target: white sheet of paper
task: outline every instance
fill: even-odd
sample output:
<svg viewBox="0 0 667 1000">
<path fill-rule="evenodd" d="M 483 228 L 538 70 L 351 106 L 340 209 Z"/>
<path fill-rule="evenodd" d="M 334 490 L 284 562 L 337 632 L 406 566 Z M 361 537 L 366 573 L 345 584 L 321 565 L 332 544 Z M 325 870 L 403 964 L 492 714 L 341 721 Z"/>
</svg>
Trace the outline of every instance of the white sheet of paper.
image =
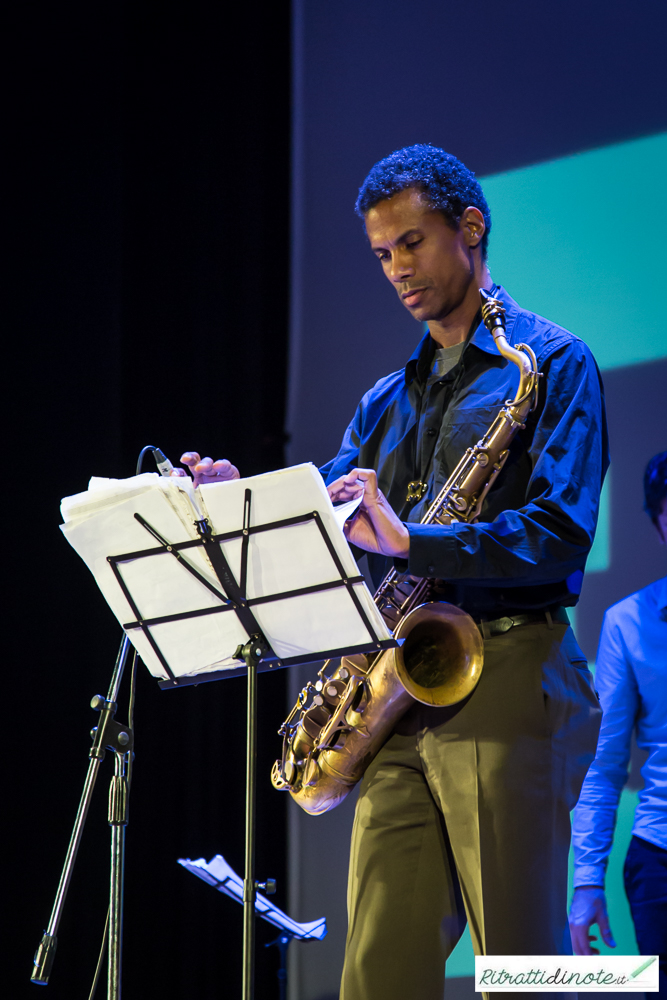
<svg viewBox="0 0 667 1000">
<path fill-rule="evenodd" d="M 134 517 L 137 512 L 171 544 L 199 538 L 194 521 L 204 512 L 216 535 L 241 529 L 246 488 L 252 491 L 250 526 L 262 525 L 317 511 L 347 577 L 360 575 L 321 477 L 314 465 L 303 465 L 247 479 L 208 485 L 194 492 L 191 481 L 148 474 L 126 480 L 94 480 L 88 492 L 63 500 L 64 535 L 89 566 L 107 602 L 122 625 L 130 625 L 137 617 L 118 583 L 107 557 L 159 547 L 157 541 Z M 254 616 L 278 657 L 305 656 L 336 648 L 345 649 L 372 641 L 346 588 L 340 587 L 253 606 Z M 326 543 L 314 520 L 249 534 L 247 598 L 268 596 L 335 581 L 341 577 Z M 226 611 L 151 625 L 150 632 L 176 677 L 240 666 L 233 653 L 248 637 L 234 611 Z M 222 606 L 223 602 L 164 550 L 118 564 L 119 571 L 143 620 Z M 129 627 L 128 635 L 154 677 L 167 678 L 167 674 L 143 630 Z M 353 586 L 378 639 L 391 636 L 364 582 Z M 183 550 L 182 556 L 219 592 L 221 585 L 201 546 Z M 238 537 L 220 542 L 233 574 L 239 579 L 242 540 Z"/>
<path fill-rule="evenodd" d="M 363 498 L 363 493 L 358 498 L 338 505 L 333 508 L 336 521 L 342 531 L 345 523 L 354 513 L 359 506 Z"/>
</svg>

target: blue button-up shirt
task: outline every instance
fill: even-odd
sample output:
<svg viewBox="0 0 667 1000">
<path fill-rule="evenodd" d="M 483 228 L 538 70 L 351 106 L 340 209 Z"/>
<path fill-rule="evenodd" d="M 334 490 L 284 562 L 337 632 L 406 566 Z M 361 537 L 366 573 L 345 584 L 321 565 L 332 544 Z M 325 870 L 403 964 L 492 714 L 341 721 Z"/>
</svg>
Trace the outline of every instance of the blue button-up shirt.
<svg viewBox="0 0 667 1000">
<path fill-rule="evenodd" d="M 382 379 L 364 396 L 347 430 L 339 454 L 321 470 L 328 484 L 357 466 L 376 469 L 380 486 L 395 511 L 407 524 L 410 536 L 409 573 L 445 581 L 439 595 L 471 612 L 492 616 L 499 611 L 575 605 L 595 530 L 601 486 L 609 462 L 602 383 L 590 350 L 580 339 L 555 324 L 519 307 L 503 289 L 494 291 L 506 307 L 507 338 L 510 344 L 526 343 L 534 350 L 541 373 L 538 405 L 512 443 L 508 461 L 485 500 L 477 524 L 421 525 L 421 517 L 464 453 L 482 437 L 505 401 L 515 396 L 519 380 L 518 368 L 499 354 L 492 336 L 478 317 L 457 366 L 436 382 L 429 378 L 436 344 L 427 332 L 405 368 Z M 425 498 L 416 505 L 406 504 L 407 485 L 414 479 L 429 483 Z M 379 583 L 388 565 L 382 557 L 372 556 L 368 558 L 374 579 Z"/>
<path fill-rule="evenodd" d="M 638 747 L 649 754 L 641 770 L 644 782 L 634 820 L 633 834 L 667 850 L 667 581 L 665 577 L 623 600 L 609 609 L 605 615 L 597 657 L 595 681 L 603 711 L 603 716 L 596 757 L 587 774 L 573 819 L 573 842 L 575 862 L 575 885 L 602 885 L 612 841 L 619 798 L 628 776 L 631 736 L 634 728 Z"/>
</svg>

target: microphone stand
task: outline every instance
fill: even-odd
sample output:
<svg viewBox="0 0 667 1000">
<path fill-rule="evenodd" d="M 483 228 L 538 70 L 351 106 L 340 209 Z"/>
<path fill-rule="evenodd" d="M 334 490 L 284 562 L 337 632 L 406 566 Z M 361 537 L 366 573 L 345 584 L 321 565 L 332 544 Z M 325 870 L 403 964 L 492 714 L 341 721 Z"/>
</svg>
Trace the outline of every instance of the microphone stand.
<svg viewBox="0 0 667 1000">
<path fill-rule="evenodd" d="M 95 695 L 90 703 L 93 710 L 100 712 L 100 722 L 91 732 L 93 741 L 89 754 L 89 765 L 50 919 L 35 954 L 31 982 L 48 986 L 57 947 L 57 933 L 100 766 L 108 750 L 114 753 L 114 774 L 111 779 L 109 791 L 108 822 L 111 828 L 109 907 L 101 952 L 90 996 L 94 995 L 101 969 L 104 947 L 108 944 L 107 1000 L 121 1000 L 123 905 L 125 857 L 125 831 L 128 821 L 130 778 L 133 757 L 134 735 L 132 727 L 133 701 L 133 686 L 130 694 L 129 725 L 122 725 L 115 720 L 118 695 L 131 643 L 125 634 L 119 648 L 106 699 L 101 695 Z M 174 467 L 159 449 L 147 444 L 139 453 L 135 475 L 141 474 L 144 456 L 151 450 L 161 475 L 168 476 Z"/>
<path fill-rule="evenodd" d="M 128 820 L 129 785 L 126 773 L 133 751 L 133 733 L 129 726 L 124 726 L 115 720 L 118 694 L 130 646 L 130 640 L 124 634 L 116 660 L 107 696 L 94 695 L 90 707 L 101 714 L 99 724 L 92 731 L 93 742 L 89 752 L 89 765 L 65 860 L 48 926 L 36 951 L 31 981 L 37 984 L 48 985 L 57 946 L 57 933 L 100 766 L 106 755 L 107 748 L 114 753 L 115 766 L 109 793 L 109 824 L 111 828 L 111 862 L 109 916 L 108 981 L 107 992 L 108 1000 L 120 1000 L 121 994 L 123 887 L 125 852 L 125 830 Z"/>
</svg>

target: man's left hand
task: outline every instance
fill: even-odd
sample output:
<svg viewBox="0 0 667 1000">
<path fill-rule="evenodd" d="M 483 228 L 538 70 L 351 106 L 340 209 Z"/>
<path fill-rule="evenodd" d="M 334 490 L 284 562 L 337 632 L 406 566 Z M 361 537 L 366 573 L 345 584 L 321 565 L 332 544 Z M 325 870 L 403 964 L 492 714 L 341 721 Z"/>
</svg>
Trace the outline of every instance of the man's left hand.
<svg viewBox="0 0 667 1000">
<path fill-rule="evenodd" d="M 354 469 L 327 487 L 330 498 L 335 502 L 346 501 L 357 498 L 362 493 L 363 498 L 355 516 L 345 524 L 345 534 L 350 542 L 367 551 L 400 558 L 407 558 L 409 553 L 409 534 L 406 527 L 399 519 L 378 487 L 376 471 L 367 469 Z"/>
</svg>

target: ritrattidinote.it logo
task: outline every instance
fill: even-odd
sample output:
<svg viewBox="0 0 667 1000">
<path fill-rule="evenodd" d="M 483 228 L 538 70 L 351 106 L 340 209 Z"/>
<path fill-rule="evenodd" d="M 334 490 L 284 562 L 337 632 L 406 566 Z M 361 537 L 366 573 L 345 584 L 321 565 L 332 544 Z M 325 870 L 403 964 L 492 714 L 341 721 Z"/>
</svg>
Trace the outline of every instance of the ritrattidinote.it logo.
<svg viewBox="0 0 667 1000">
<path fill-rule="evenodd" d="M 657 992 L 659 988 L 658 981 L 658 956 L 475 956 L 475 988 L 477 992 L 557 992 L 561 991 L 594 992 Z"/>
</svg>

